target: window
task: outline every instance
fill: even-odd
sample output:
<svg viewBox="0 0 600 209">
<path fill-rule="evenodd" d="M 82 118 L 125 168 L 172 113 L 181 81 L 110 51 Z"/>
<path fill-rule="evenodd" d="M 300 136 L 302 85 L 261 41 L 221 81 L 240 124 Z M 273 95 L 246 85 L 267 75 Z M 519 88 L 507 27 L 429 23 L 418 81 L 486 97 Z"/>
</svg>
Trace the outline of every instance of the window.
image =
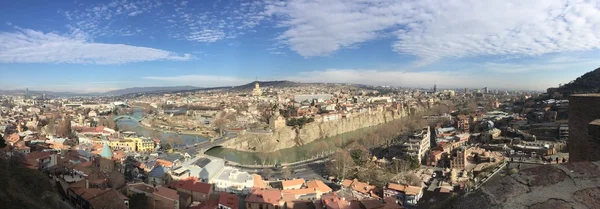
<svg viewBox="0 0 600 209">
<path fill-rule="evenodd" d="M 259 204 L 259 209 L 264 209 L 263 206 L 263 204 Z"/>
</svg>

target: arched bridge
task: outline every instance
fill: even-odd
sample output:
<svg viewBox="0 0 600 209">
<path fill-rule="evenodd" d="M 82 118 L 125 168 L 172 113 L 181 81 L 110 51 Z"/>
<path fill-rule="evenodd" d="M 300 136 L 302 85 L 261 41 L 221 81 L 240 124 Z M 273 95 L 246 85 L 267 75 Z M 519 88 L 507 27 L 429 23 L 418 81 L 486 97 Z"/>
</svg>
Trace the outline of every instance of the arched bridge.
<svg viewBox="0 0 600 209">
<path fill-rule="evenodd" d="M 140 121 L 144 118 L 139 118 L 134 116 L 128 115 L 119 115 L 121 116 L 116 116 L 114 119 L 114 121 L 117 121 L 123 119 L 131 119 L 139 122 Z"/>
<path fill-rule="evenodd" d="M 197 150 L 198 153 L 203 154 L 207 151 L 214 148 L 221 147 L 222 147 L 222 145 L 226 140 L 227 139 L 220 138 L 216 138 L 216 139 L 205 141 L 194 144 L 187 145 L 184 149 L 187 150 Z"/>
</svg>

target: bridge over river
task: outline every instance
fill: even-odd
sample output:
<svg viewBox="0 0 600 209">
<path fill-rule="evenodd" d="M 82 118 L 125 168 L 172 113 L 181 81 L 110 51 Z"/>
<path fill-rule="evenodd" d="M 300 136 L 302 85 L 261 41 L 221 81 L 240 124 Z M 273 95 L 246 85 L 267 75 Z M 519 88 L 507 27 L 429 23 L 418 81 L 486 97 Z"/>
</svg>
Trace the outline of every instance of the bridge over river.
<svg viewBox="0 0 600 209">
<path fill-rule="evenodd" d="M 118 121 L 123 119 L 127 119 L 134 120 L 138 122 L 142 120 L 145 117 L 142 117 L 134 115 L 119 115 L 114 118 L 114 121 Z"/>
</svg>

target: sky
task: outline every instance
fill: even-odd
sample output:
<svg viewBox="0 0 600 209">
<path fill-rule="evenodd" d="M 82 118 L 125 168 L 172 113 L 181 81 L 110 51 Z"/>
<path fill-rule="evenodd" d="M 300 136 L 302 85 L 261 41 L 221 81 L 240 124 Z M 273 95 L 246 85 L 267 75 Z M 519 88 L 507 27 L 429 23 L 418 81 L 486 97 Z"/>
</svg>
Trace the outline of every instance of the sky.
<svg viewBox="0 0 600 209">
<path fill-rule="evenodd" d="M 512 0 L 294 0 L 229 1 L 129 0 L 100 1 L 86 0 L 1 0 L 0 5 L 0 89 L 25 89 L 79 92 L 101 92 L 131 87 L 190 85 L 200 87 L 230 86 L 243 84 L 258 80 L 287 80 L 300 82 L 351 83 L 358 84 L 430 88 L 436 83 L 438 89 L 455 88 L 476 88 L 540 90 L 566 83 L 600 66 L 600 0 L 554 0 L 534 1 Z"/>
</svg>

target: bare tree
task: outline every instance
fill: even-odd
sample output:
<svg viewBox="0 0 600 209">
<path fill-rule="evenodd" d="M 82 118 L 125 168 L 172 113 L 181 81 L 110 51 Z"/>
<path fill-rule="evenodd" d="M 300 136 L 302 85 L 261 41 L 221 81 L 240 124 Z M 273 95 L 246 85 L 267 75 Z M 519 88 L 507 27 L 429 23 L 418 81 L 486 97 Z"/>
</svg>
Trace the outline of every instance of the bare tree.
<svg viewBox="0 0 600 209">
<path fill-rule="evenodd" d="M 326 167 L 326 169 L 330 175 L 336 176 L 340 179 L 345 179 L 351 175 L 351 171 L 355 166 L 355 164 L 352 158 L 348 152 L 344 150 L 337 150 L 331 158 L 331 159 Z"/>
<path fill-rule="evenodd" d="M 288 167 L 284 167 L 282 170 L 282 176 L 287 179 L 287 178 L 291 177 L 292 173 L 291 169 Z"/>
<path fill-rule="evenodd" d="M 412 173 L 405 175 L 406 182 L 410 185 L 413 186 L 421 186 L 422 184 L 422 180 L 416 175 Z"/>
<path fill-rule="evenodd" d="M 228 123 L 228 121 L 222 118 L 219 118 L 214 121 L 213 122 L 213 126 L 217 128 L 219 132 L 219 136 L 222 136 L 223 132 L 226 128 Z"/>
<path fill-rule="evenodd" d="M 263 177 L 270 178 L 272 176 L 273 172 L 271 168 L 263 168 L 261 172 L 261 173 Z"/>
<path fill-rule="evenodd" d="M 60 121 L 57 128 L 56 133 L 57 134 L 62 137 L 70 137 L 72 136 L 72 132 L 71 123 L 70 117 L 66 117 L 61 121 Z"/>
</svg>

